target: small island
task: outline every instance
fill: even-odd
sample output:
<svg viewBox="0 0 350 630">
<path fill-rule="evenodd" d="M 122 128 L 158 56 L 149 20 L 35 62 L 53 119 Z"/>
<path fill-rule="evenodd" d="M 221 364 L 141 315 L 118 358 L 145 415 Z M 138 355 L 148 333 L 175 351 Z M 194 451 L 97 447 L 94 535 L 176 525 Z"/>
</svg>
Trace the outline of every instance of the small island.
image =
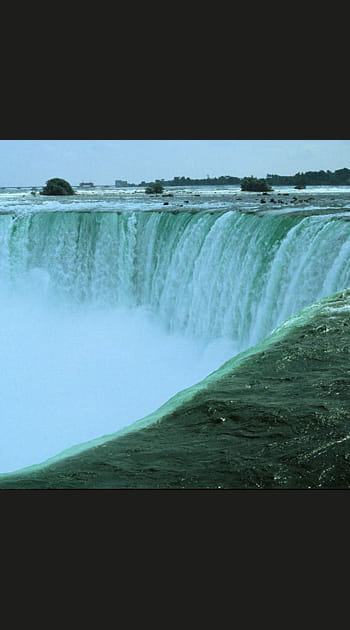
<svg viewBox="0 0 350 630">
<path fill-rule="evenodd" d="M 147 194 L 158 194 L 162 193 L 164 189 L 162 185 L 157 180 L 156 182 L 148 183 L 150 184 L 146 187 L 145 192 Z"/>
<path fill-rule="evenodd" d="M 250 177 L 246 177 L 242 179 L 241 186 L 241 190 L 243 191 L 264 192 L 268 192 L 273 190 L 265 178 L 258 178 L 251 176 Z"/>
<path fill-rule="evenodd" d="M 75 195 L 75 192 L 71 186 L 66 180 L 59 178 L 52 178 L 46 182 L 45 187 L 40 191 L 40 195 L 55 196 L 64 196 Z"/>
</svg>

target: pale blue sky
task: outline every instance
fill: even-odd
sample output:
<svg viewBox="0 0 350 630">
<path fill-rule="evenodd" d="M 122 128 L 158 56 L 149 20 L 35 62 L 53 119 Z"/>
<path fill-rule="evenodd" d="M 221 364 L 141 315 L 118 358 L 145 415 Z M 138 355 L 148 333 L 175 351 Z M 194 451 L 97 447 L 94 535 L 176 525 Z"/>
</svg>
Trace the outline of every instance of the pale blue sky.
<svg viewBox="0 0 350 630">
<path fill-rule="evenodd" d="M 139 184 L 142 180 L 171 179 L 175 176 L 198 178 L 210 176 L 230 175 L 241 177 L 248 175 L 263 177 L 268 173 L 292 175 L 299 171 L 350 168 L 350 140 L 0 140 L 0 186 L 42 186 L 50 178 L 61 177 L 76 185 L 83 181 L 92 181 L 96 184 L 114 185 L 115 179 L 126 180 L 130 183 Z"/>
</svg>

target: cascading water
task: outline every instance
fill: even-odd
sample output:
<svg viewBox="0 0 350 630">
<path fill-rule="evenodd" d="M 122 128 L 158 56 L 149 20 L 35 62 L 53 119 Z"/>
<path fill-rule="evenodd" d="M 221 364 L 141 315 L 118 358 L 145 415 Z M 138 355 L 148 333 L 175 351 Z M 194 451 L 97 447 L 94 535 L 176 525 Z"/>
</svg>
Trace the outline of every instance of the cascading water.
<svg viewBox="0 0 350 630">
<path fill-rule="evenodd" d="M 128 212 L 39 212 L 22 216 L 0 214 L 0 257 L 1 393 L 2 451 L 0 455 L 0 473 L 41 461 L 74 444 L 108 433 L 112 433 L 149 413 L 175 393 L 203 378 L 231 356 L 259 342 L 291 314 L 320 298 L 350 286 L 350 223 L 331 216 L 257 216 L 232 211 L 217 213 Z"/>
</svg>

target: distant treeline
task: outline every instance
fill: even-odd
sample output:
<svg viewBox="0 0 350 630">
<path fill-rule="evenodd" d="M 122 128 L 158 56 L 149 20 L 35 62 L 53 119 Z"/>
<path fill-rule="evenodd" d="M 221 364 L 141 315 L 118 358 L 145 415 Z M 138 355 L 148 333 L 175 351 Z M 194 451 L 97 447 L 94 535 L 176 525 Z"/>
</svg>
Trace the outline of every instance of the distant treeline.
<svg viewBox="0 0 350 630">
<path fill-rule="evenodd" d="M 294 175 L 289 175 L 267 174 L 266 179 L 270 186 L 281 186 L 286 185 L 290 186 L 337 185 L 350 185 L 350 169 L 346 168 L 342 168 L 334 171 L 327 170 L 299 172 Z M 217 177 L 210 177 L 195 179 L 183 176 L 176 176 L 171 180 L 159 179 L 153 180 L 164 187 L 177 186 L 202 186 L 209 185 L 213 186 L 228 185 L 234 185 L 238 186 L 246 179 L 228 175 Z M 116 186 L 135 186 L 146 187 L 153 183 L 149 181 L 143 181 L 139 184 L 128 184 L 126 181 L 116 180 Z"/>
<path fill-rule="evenodd" d="M 310 185 L 350 185 L 350 170 L 346 168 L 336 170 L 333 172 L 329 170 L 325 171 L 324 170 L 316 171 L 299 172 L 292 176 L 286 176 L 274 174 L 267 174 L 267 180 L 269 184 L 277 186 L 282 185 L 301 185 L 305 186 Z"/>
<path fill-rule="evenodd" d="M 182 176 L 178 176 L 173 178 L 172 180 L 156 179 L 155 182 L 158 182 L 164 186 L 191 186 L 214 185 L 240 185 L 242 179 L 237 177 L 226 175 L 227 176 L 214 177 L 210 177 L 199 179 L 193 179 L 188 177 Z M 143 181 L 138 186 L 146 186 L 152 183 Z"/>
</svg>

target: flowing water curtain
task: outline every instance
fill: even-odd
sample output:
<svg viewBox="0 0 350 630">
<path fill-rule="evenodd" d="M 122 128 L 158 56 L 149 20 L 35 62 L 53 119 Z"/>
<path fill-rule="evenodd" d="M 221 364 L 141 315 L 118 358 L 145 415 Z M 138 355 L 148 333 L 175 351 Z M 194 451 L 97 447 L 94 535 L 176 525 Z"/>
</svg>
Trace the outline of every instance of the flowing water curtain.
<svg viewBox="0 0 350 630">
<path fill-rule="evenodd" d="M 51 295 L 72 305 L 95 304 L 102 306 L 144 307 L 152 311 L 170 332 L 180 332 L 206 341 L 222 337 L 235 341 L 237 352 L 260 340 L 282 321 L 304 306 L 350 285 L 350 222 L 329 216 L 296 217 L 286 216 L 257 216 L 237 212 L 214 213 L 112 213 L 46 212 L 24 217 L 0 216 L 0 263 L 1 283 L 15 287 L 28 281 L 28 272 L 36 270 L 31 279 L 44 282 L 48 275 Z"/>
<path fill-rule="evenodd" d="M 0 289 L 3 291 L 9 289 L 10 273 L 10 251 L 9 253 L 10 236 L 13 226 L 13 217 L 10 215 L 0 215 Z"/>
</svg>

